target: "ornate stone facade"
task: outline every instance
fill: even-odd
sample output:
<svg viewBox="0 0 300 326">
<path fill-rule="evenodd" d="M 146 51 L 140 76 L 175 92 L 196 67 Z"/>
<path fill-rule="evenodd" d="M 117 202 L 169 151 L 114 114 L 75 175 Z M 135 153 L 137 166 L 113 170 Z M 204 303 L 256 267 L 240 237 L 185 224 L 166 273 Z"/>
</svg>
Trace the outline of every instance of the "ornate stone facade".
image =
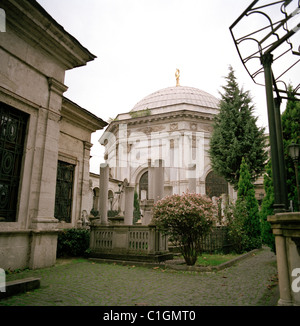
<svg viewBox="0 0 300 326">
<path fill-rule="evenodd" d="M 100 139 L 100 143 L 105 146 L 105 157 L 110 169 L 111 176 L 121 182 L 126 179 L 130 185 L 137 191 L 140 200 L 155 200 L 153 192 L 153 175 L 156 162 L 162 159 L 164 170 L 163 196 L 188 191 L 216 196 L 233 191 L 226 183 L 214 188 L 214 191 L 208 192 L 207 177 L 211 171 L 210 161 L 208 156 L 209 142 L 214 115 L 218 113 L 218 100 L 211 95 L 198 89 L 179 85 L 160 90 L 146 97 L 136 104 L 134 108 L 128 113 L 118 115 L 110 124 Z M 143 224 L 148 224 L 144 216 Z"/>
</svg>

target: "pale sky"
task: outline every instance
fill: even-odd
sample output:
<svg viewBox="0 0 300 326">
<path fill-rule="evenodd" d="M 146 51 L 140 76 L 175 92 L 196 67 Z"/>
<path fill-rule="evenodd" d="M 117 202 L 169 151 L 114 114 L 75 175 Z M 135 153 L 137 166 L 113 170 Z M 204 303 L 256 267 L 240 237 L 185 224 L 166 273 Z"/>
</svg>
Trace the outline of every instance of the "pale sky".
<svg viewBox="0 0 300 326">
<path fill-rule="evenodd" d="M 229 27 L 252 2 L 251 0 L 102 0 L 37 0 L 47 12 L 97 58 L 85 66 L 66 72 L 65 83 L 69 88 L 65 96 L 106 121 L 117 116 L 117 114 L 130 111 L 136 103 L 146 96 L 160 89 L 176 85 L 175 74 L 176 68 L 180 69 L 180 85 L 198 88 L 218 97 L 222 86 L 226 84 L 224 77 L 228 75 L 228 66 L 232 65 L 239 85 L 249 90 L 256 108 L 254 113 L 259 119 L 257 125 L 267 127 L 267 112 L 264 87 L 255 84 L 246 71 L 239 57 L 230 33 Z M 99 165 L 103 160 L 103 148 L 97 143 L 103 131 L 92 134 L 91 172 L 99 173 Z"/>
</svg>

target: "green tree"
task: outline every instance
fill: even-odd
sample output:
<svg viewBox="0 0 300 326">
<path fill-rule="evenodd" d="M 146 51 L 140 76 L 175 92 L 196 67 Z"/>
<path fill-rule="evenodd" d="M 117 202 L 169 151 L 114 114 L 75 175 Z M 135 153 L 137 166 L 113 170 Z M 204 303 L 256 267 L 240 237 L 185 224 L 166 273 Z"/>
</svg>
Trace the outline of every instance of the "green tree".
<svg viewBox="0 0 300 326">
<path fill-rule="evenodd" d="M 226 77 L 227 85 L 223 86 L 224 94 L 221 94 L 221 98 L 219 106 L 220 110 L 218 115 L 214 117 L 214 129 L 210 141 L 210 148 L 209 153 L 213 170 L 221 176 L 222 176 L 237 190 L 240 174 L 240 167 L 243 156 L 248 165 L 252 182 L 262 173 L 267 156 L 264 132 L 264 128 L 258 128 L 256 124 L 257 118 L 253 116 L 254 107 L 250 97 L 249 92 L 239 88 L 231 65 L 229 68 L 229 75 Z"/>
<path fill-rule="evenodd" d="M 293 202 L 294 211 L 299 211 L 300 207 L 298 207 L 298 201 L 296 183 L 295 170 L 293 161 L 289 154 L 289 150 L 288 148 L 291 143 L 296 143 L 300 145 L 300 102 L 296 100 L 292 92 L 292 88 L 289 86 L 289 96 L 290 98 L 287 102 L 286 108 L 281 117 L 282 124 L 283 138 L 284 153 L 285 157 L 286 177 L 287 184 L 288 200 Z M 298 165 L 298 173 L 300 176 L 300 165 Z"/>
<path fill-rule="evenodd" d="M 264 184 L 265 196 L 262 201 L 260 213 L 261 228 L 262 236 L 262 243 L 268 245 L 271 249 L 271 250 L 275 252 L 275 240 L 270 223 L 267 221 L 267 217 L 273 215 L 274 211 L 273 209 L 274 199 L 274 193 L 272 177 L 271 161 L 270 159 L 266 165 L 266 172 L 264 175 Z"/>
<path fill-rule="evenodd" d="M 240 169 L 240 176 L 238 184 L 238 191 L 237 195 L 239 200 L 244 200 L 246 204 L 247 212 L 247 216 L 244 222 L 244 226 L 246 233 L 249 238 L 249 248 L 245 248 L 248 250 L 251 250 L 255 248 L 261 247 L 261 227 L 260 222 L 258 201 L 255 197 L 255 191 L 254 186 L 252 182 L 250 173 L 248 165 L 243 157 Z"/>
<path fill-rule="evenodd" d="M 238 184 L 237 200 L 233 209 L 233 218 L 229 227 L 230 231 L 229 233 L 236 243 L 238 238 L 238 247 L 239 251 L 247 251 L 261 247 L 261 230 L 258 203 L 255 197 L 255 192 L 248 166 L 248 165 L 243 157 L 240 170 L 240 176 Z"/>
</svg>

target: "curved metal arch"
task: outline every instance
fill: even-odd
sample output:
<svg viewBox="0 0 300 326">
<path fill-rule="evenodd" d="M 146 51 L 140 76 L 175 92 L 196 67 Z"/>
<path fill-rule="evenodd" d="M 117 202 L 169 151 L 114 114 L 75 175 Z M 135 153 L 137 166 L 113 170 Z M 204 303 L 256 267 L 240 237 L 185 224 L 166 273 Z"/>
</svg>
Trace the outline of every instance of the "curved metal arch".
<svg viewBox="0 0 300 326">
<path fill-rule="evenodd" d="M 277 60 L 287 55 L 300 55 L 300 44 L 295 46 L 290 39 L 300 28 L 300 23 L 297 24 L 295 28 L 289 30 L 287 23 L 292 18 L 300 13 L 300 0 L 298 0 L 298 7 L 288 14 L 286 9 L 292 1 L 283 0 L 275 1 L 270 1 L 259 6 L 258 4 L 260 0 L 254 0 L 229 28 L 232 36 L 239 56 L 246 70 L 253 81 L 259 85 L 264 85 L 256 81 L 258 75 L 263 71 L 262 67 L 253 72 L 250 69 L 249 64 L 252 59 L 261 59 L 265 54 L 270 53 L 270 54 L 278 48 L 284 43 L 288 44 L 289 48 L 278 55 L 273 59 L 273 63 Z M 248 17 L 254 14 L 263 15 L 267 20 L 269 25 L 261 27 L 253 31 L 247 33 L 243 36 L 236 38 L 233 30 L 244 17 Z M 277 76 L 273 76 L 273 89 L 279 97 L 288 99 L 289 97 L 287 90 L 282 90 L 277 87 L 276 83 L 280 82 L 282 77 L 286 76 L 287 72 L 291 72 L 300 61 L 300 60 L 289 60 L 293 62 L 287 64 L 286 69 Z M 255 41 L 258 47 L 257 51 L 248 55 L 243 57 L 240 47 L 243 41 Z M 275 5 L 278 6 L 281 2 L 280 11 L 283 16 L 280 20 L 276 19 L 276 22 L 273 22 L 272 17 L 262 10 Z M 295 96 L 294 100 L 300 100 L 300 95 L 299 91 L 300 85 L 297 80 L 297 84 L 294 88 L 293 92 Z M 260 40 L 254 35 L 269 28 L 271 30 Z M 264 47 L 263 44 L 272 37 L 276 38 Z M 284 36 L 280 37 L 279 34 L 280 30 L 284 32 Z"/>
</svg>

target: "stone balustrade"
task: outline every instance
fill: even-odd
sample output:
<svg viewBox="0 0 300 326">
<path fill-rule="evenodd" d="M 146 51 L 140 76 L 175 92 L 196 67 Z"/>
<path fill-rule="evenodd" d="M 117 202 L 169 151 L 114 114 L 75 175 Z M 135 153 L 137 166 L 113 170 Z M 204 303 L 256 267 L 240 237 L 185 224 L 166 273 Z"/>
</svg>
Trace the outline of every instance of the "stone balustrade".
<svg viewBox="0 0 300 326">
<path fill-rule="evenodd" d="M 168 238 L 159 231 L 157 229 L 155 225 L 145 226 L 119 225 L 108 225 L 98 224 L 96 220 L 91 226 L 90 251 L 91 249 L 90 257 L 98 258 L 130 260 L 149 261 L 163 261 L 168 259 L 172 259 L 172 255 L 168 250 Z"/>
</svg>

